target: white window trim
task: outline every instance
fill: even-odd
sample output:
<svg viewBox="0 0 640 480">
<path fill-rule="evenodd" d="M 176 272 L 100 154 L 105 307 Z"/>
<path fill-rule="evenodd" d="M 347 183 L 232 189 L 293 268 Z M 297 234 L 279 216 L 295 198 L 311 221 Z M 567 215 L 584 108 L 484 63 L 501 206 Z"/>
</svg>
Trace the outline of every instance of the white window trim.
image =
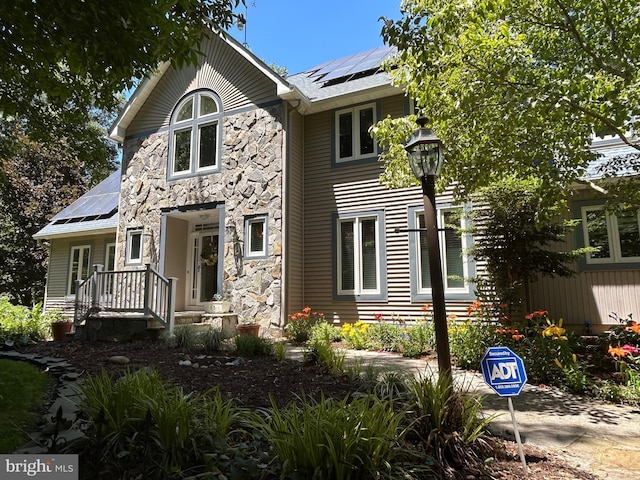
<svg viewBox="0 0 640 480">
<path fill-rule="evenodd" d="M 445 226 L 444 217 L 445 213 L 462 209 L 460 207 L 437 208 L 438 239 L 440 249 L 441 265 L 444 281 L 445 293 L 470 293 L 470 286 L 466 280 L 469 278 L 469 256 L 465 253 L 470 246 L 470 236 L 465 234 L 461 234 L 462 250 L 463 279 L 464 287 L 447 287 L 447 278 L 448 278 L 446 250 L 446 232 L 441 230 Z M 416 239 L 415 243 L 416 247 L 415 251 L 418 268 L 417 283 L 418 281 L 418 293 L 424 295 L 431 295 L 432 291 L 431 287 L 424 287 L 422 284 L 422 277 L 420 273 L 422 270 L 422 262 L 426 261 L 426 267 L 428 268 L 429 259 L 423 259 L 421 255 L 420 244 L 420 232 L 414 232 Z M 418 217 L 423 215 L 424 210 L 416 210 L 414 219 L 415 225 L 420 225 Z"/>
<path fill-rule="evenodd" d="M 66 292 L 67 296 L 73 297 L 77 294 L 72 293 L 72 288 L 76 281 L 77 280 L 84 280 L 87 278 L 83 278 L 79 275 L 82 270 L 82 265 L 79 263 L 75 277 L 73 274 L 73 265 L 74 251 L 79 250 L 79 262 L 81 262 L 83 256 L 82 252 L 87 249 L 88 255 L 87 276 L 91 273 L 91 258 L 92 248 L 90 244 L 83 244 L 81 245 L 75 245 L 71 246 L 68 269 L 68 282 Z"/>
<path fill-rule="evenodd" d="M 382 273 L 382 266 L 380 260 L 381 236 L 380 223 L 378 215 L 361 215 L 363 216 L 341 217 L 337 219 L 337 290 L 338 295 L 381 295 Z M 360 227 L 362 221 L 375 219 L 376 257 L 376 289 L 366 289 L 362 288 L 364 272 L 362 268 L 362 255 Z M 354 290 L 346 290 L 342 288 L 342 248 L 341 223 L 353 222 L 354 264 Z"/>
<path fill-rule="evenodd" d="M 168 166 L 169 178 L 178 178 L 216 171 L 220 169 L 220 150 L 222 130 L 221 127 L 223 114 L 220 101 L 212 92 L 196 91 L 179 102 L 172 115 L 170 127 L 169 163 Z M 200 143 L 200 136 L 201 128 L 210 125 L 216 125 L 217 129 L 216 136 L 215 157 L 215 161 L 213 165 L 205 167 L 199 167 Z M 190 131 L 190 158 L 189 169 L 175 172 L 176 134 L 183 131 Z M 200 104 L 200 96 L 206 96 L 214 100 L 217 108 L 217 112 L 199 116 Z M 192 114 L 192 118 L 180 121 L 175 120 L 181 109 L 189 100 L 193 100 Z"/>
<path fill-rule="evenodd" d="M 258 258 L 267 256 L 268 240 L 267 216 L 261 215 L 245 219 L 245 258 Z M 262 224 L 263 237 L 262 246 L 262 250 L 258 251 L 251 251 L 251 226 L 258 223 Z"/>
<path fill-rule="evenodd" d="M 376 103 L 370 103 L 368 104 L 360 105 L 345 109 L 337 110 L 334 117 L 335 133 L 334 143 L 335 153 L 335 163 L 337 164 L 356 161 L 361 159 L 370 158 L 378 155 L 378 151 L 377 142 L 373 142 L 374 149 L 372 153 L 360 154 L 360 139 L 359 134 L 360 128 L 360 118 L 359 111 L 372 108 L 372 116 L 374 124 L 377 120 L 377 110 Z M 352 146 L 353 156 L 340 158 L 340 115 L 351 112 L 352 114 Z"/>
<path fill-rule="evenodd" d="M 144 241 L 143 228 L 132 228 L 127 230 L 126 235 L 126 261 L 125 259 L 127 265 L 142 265 L 143 261 L 144 251 Z M 134 235 L 139 235 L 140 237 L 139 257 L 134 258 L 132 255 L 132 240 Z"/>
<path fill-rule="evenodd" d="M 441 266 L 443 274 L 445 295 L 449 300 L 471 300 L 476 298 L 470 279 L 476 274 L 475 263 L 472 257 L 467 253 L 473 244 L 473 236 L 469 233 L 462 233 L 463 287 L 448 287 L 446 282 L 447 276 L 445 238 L 445 231 L 440 231 L 438 235 L 441 254 Z M 421 263 L 419 231 L 410 232 L 410 276 L 412 301 L 419 302 L 431 301 L 432 295 L 432 288 L 421 286 Z M 437 217 L 439 230 L 443 227 L 444 212 L 463 209 L 463 215 L 461 219 L 461 225 L 464 229 L 469 227 L 469 221 L 465 213 L 471 208 L 468 204 L 463 206 L 446 204 L 437 207 Z M 423 214 L 424 210 L 422 206 L 409 207 L 409 230 L 417 230 L 419 226 L 419 216 Z"/>
<path fill-rule="evenodd" d="M 593 206 L 583 206 L 581 209 L 582 224 L 585 246 L 590 246 L 588 222 L 587 221 L 587 212 L 592 211 L 605 211 L 605 215 L 607 232 L 607 238 L 609 245 L 610 257 L 593 258 L 589 252 L 585 254 L 587 264 L 615 264 L 636 263 L 640 262 L 640 257 L 622 257 L 617 216 L 606 211 L 602 205 L 597 205 Z M 640 228 L 640 210 L 635 216 Z"/>
</svg>

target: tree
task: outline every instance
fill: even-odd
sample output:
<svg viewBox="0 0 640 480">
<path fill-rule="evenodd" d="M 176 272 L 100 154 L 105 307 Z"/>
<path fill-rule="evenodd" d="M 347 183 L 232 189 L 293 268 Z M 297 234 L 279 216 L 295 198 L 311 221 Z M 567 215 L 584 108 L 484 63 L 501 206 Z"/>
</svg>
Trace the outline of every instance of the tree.
<svg viewBox="0 0 640 480">
<path fill-rule="evenodd" d="M 29 305 L 42 299 L 46 274 L 47 251 L 33 239 L 33 235 L 47 224 L 52 216 L 82 195 L 90 185 L 102 179 L 115 168 L 116 149 L 114 144 L 104 140 L 105 126 L 112 118 L 104 112 L 86 107 L 83 116 L 80 109 L 53 114 L 47 107 L 46 102 L 34 101 L 32 107 L 51 128 L 49 135 L 39 136 L 40 130 L 30 131 L 30 122 L 16 118 L 0 122 L 0 226 L 0 293 L 9 295 L 12 302 Z"/>
<path fill-rule="evenodd" d="M 632 133 L 640 128 L 640 71 L 637 67 L 640 61 L 640 1 L 542 0 L 407 0 L 402 7 L 403 17 L 397 21 L 386 20 L 382 31 L 385 41 L 398 47 L 400 53 L 388 69 L 396 83 L 404 88 L 430 120 L 435 132 L 443 141 L 447 149 L 442 181 L 447 184 L 455 182 L 468 194 L 506 174 L 516 173 L 523 178 L 534 175 L 558 192 L 583 174 L 587 165 L 596 156 L 589 149 L 594 132 L 616 134 L 636 150 L 640 145 Z M 637 154 L 610 162 L 602 168 L 608 177 L 616 177 L 623 173 L 640 173 L 640 163 Z M 640 205 L 640 195 L 636 188 L 625 191 Z M 614 194 L 625 182 L 608 185 Z M 393 123 L 381 129 L 397 128 Z"/>
<path fill-rule="evenodd" d="M 569 264 L 590 249 L 584 248 L 564 252 L 560 247 L 566 232 L 576 226 L 577 221 L 563 221 L 558 219 L 565 206 L 562 201 L 549 202 L 546 198 L 545 185 L 537 178 L 520 179 L 510 176 L 481 189 L 473 196 L 476 207 L 472 212 L 474 243 L 470 253 L 477 260 L 484 263 L 492 291 L 489 297 L 494 297 L 498 303 L 506 305 L 508 314 L 513 318 L 520 318 L 531 309 L 529 298 L 529 284 L 538 280 L 540 276 L 553 276 L 568 277 L 574 274 Z M 481 290 L 484 282 L 480 278 L 477 284 Z"/>
<path fill-rule="evenodd" d="M 51 108 L 66 108 L 70 105 L 85 105 L 93 103 L 100 107 L 113 107 L 117 102 L 117 94 L 133 86 L 135 79 L 142 78 L 164 61 L 171 61 L 178 66 L 197 62 L 197 47 L 205 34 L 205 22 L 226 29 L 233 21 L 232 9 L 239 4 L 237 0 L 159 0 L 152 2 L 137 2 L 126 0 L 69 2 L 62 0 L 11 0 L 0 3 L 0 111 L 6 116 L 16 116 L 34 120 L 29 111 L 32 100 L 44 94 Z"/>
</svg>

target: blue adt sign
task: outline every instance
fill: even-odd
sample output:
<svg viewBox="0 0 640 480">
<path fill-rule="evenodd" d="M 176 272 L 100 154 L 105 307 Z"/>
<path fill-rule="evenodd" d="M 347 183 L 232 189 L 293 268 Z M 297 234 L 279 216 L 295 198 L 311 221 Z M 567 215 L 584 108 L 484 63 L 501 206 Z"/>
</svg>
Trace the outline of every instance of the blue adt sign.
<svg viewBox="0 0 640 480">
<path fill-rule="evenodd" d="M 517 396 L 527 382 L 527 377 L 522 359 L 507 347 L 489 347 L 481 361 L 481 367 L 485 382 L 500 396 Z"/>
</svg>

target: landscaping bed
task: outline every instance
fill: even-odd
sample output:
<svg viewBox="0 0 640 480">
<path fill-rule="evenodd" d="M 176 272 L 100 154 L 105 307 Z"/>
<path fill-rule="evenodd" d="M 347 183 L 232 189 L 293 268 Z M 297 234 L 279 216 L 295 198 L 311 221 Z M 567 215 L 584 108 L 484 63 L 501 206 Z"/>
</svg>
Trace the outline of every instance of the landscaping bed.
<svg viewBox="0 0 640 480">
<path fill-rule="evenodd" d="M 340 399 L 359 390 L 361 386 L 349 376 L 331 374 L 325 367 L 289 360 L 280 360 L 274 357 L 239 358 L 232 354 L 219 352 L 209 355 L 188 354 L 176 348 L 170 348 L 158 342 L 109 343 L 87 343 L 72 341 L 68 342 L 39 342 L 33 345 L 20 347 L 21 351 L 65 359 L 87 375 L 98 373 L 103 369 L 114 374 L 122 373 L 128 369 L 151 367 L 157 370 L 163 378 L 183 388 L 184 392 L 204 392 L 213 387 L 218 387 L 223 397 L 246 407 L 268 407 L 272 399 L 279 406 L 298 400 L 303 392 L 317 399 L 322 395 Z M 532 480 L 547 479 L 573 479 L 586 480 L 598 478 L 589 473 L 575 468 L 563 460 L 525 443 L 525 450 Z M 515 443 L 504 441 L 504 448 L 496 451 L 494 459 L 486 464 L 486 471 L 482 473 L 475 470 L 457 472 L 460 478 L 480 478 L 509 479 L 522 477 L 522 468 Z M 114 356 L 127 357 L 131 362 L 124 365 L 110 361 Z"/>
</svg>

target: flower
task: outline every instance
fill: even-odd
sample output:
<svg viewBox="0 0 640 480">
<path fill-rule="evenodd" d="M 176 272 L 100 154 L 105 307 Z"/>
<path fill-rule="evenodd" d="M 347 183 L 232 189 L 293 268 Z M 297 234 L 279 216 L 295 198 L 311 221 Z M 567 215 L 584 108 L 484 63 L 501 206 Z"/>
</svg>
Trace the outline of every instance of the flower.
<svg viewBox="0 0 640 480">
<path fill-rule="evenodd" d="M 383 319 L 383 314 L 379 313 L 375 313 L 377 314 L 374 314 L 374 319 L 377 321 L 382 321 Z"/>
<path fill-rule="evenodd" d="M 627 356 L 630 352 L 619 346 L 611 346 L 613 347 L 609 347 L 608 352 L 613 358 L 618 357 L 623 358 Z"/>
<path fill-rule="evenodd" d="M 427 311 L 431 308 L 431 304 L 426 304 L 422 306 L 422 311 Z"/>
<path fill-rule="evenodd" d="M 625 329 L 625 330 L 629 332 L 633 332 L 637 334 L 640 334 L 640 325 L 635 322 L 636 321 L 630 321 Z"/>
<path fill-rule="evenodd" d="M 472 316 L 478 315 L 482 313 L 483 303 L 480 301 L 474 301 L 474 302 L 470 304 L 467 308 L 467 312 L 468 316 Z"/>
<path fill-rule="evenodd" d="M 539 318 L 543 318 L 548 316 L 548 311 L 544 310 L 538 310 L 525 315 L 525 319 L 530 321 L 532 320 L 536 320 Z"/>
</svg>

